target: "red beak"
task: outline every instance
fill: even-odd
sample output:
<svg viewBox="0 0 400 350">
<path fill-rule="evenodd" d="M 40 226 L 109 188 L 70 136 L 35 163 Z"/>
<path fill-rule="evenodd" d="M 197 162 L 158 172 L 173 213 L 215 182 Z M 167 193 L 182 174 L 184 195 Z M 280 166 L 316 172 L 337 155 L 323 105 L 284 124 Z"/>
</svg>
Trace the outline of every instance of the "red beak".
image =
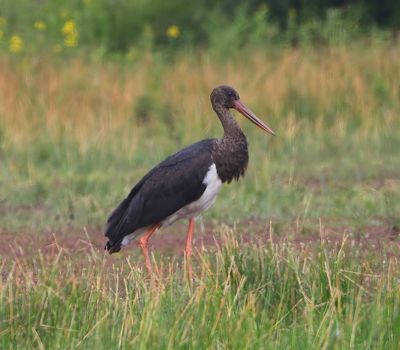
<svg viewBox="0 0 400 350">
<path fill-rule="evenodd" d="M 261 120 L 248 108 L 239 100 L 235 100 L 234 103 L 234 107 L 232 107 L 243 115 L 260 128 L 265 131 L 275 136 L 275 134 L 273 130 L 266 124 Z"/>
</svg>

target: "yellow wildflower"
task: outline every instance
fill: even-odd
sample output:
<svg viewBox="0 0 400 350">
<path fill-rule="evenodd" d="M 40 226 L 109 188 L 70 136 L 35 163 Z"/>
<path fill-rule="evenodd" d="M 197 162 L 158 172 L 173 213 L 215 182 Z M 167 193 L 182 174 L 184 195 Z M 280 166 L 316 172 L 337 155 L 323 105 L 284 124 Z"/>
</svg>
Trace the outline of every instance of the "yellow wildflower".
<svg viewBox="0 0 400 350">
<path fill-rule="evenodd" d="M 21 37 L 17 35 L 13 35 L 10 39 L 9 44 L 9 51 L 12 53 L 18 53 L 22 51 L 23 47 L 23 41 Z"/>
<path fill-rule="evenodd" d="M 166 34 L 170 37 L 175 39 L 176 38 L 180 36 L 180 28 L 176 25 L 171 25 L 167 30 Z"/>
<path fill-rule="evenodd" d="M 75 24 L 74 20 L 67 20 L 61 30 L 63 34 L 68 35 L 72 35 L 70 34 L 76 33 L 76 22 Z"/>
<path fill-rule="evenodd" d="M 44 31 L 46 28 L 46 24 L 45 22 L 41 20 L 36 20 L 34 24 L 34 28 L 39 31 Z"/>
<path fill-rule="evenodd" d="M 78 33 L 75 21 L 73 20 L 70 20 L 66 21 L 61 29 L 62 33 L 65 35 L 64 42 L 65 46 L 69 47 L 73 47 L 77 46 L 78 42 Z"/>
<path fill-rule="evenodd" d="M 0 27 L 4 27 L 7 23 L 7 21 L 5 17 L 1 16 L 0 17 Z"/>
<path fill-rule="evenodd" d="M 65 46 L 69 47 L 73 47 L 77 46 L 78 42 L 78 37 L 77 33 L 73 33 L 68 35 L 64 38 L 64 42 Z"/>
</svg>

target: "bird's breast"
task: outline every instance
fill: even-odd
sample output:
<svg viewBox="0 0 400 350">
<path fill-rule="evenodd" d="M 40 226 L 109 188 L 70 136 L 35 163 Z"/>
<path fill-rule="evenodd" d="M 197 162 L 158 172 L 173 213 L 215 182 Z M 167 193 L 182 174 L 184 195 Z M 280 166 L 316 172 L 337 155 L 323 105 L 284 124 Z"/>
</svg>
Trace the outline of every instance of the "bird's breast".
<svg viewBox="0 0 400 350">
<path fill-rule="evenodd" d="M 247 168 L 249 156 L 248 155 L 248 146 L 246 137 L 242 133 L 240 137 L 223 139 L 216 143 L 212 155 L 216 165 L 218 175 L 222 182 L 226 182 L 230 183 L 233 179 L 237 180 L 244 175 Z"/>
</svg>

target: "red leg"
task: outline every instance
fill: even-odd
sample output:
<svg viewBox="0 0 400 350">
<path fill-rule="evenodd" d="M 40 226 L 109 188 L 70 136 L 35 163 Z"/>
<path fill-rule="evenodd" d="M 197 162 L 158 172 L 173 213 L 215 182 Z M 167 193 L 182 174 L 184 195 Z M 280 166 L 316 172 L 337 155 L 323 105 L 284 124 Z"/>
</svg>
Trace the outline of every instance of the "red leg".
<svg viewBox="0 0 400 350">
<path fill-rule="evenodd" d="M 148 250 L 148 240 L 157 229 L 160 225 L 161 224 L 155 224 L 151 226 L 150 227 L 143 236 L 139 239 L 139 243 L 141 247 L 144 256 L 146 268 L 149 274 L 151 274 L 152 270 L 151 263 Z"/>
<path fill-rule="evenodd" d="M 185 256 L 188 268 L 188 276 L 190 281 L 192 281 L 192 267 L 191 260 L 192 246 L 193 234 L 194 230 L 195 220 L 196 219 L 193 218 L 189 219 L 189 224 L 187 234 L 186 246 L 185 251 Z"/>
</svg>

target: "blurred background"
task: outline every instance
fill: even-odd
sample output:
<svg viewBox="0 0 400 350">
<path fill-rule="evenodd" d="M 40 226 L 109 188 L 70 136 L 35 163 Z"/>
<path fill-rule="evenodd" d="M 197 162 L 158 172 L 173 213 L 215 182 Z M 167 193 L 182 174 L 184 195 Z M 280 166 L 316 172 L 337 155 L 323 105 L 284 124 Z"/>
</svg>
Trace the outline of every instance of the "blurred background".
<svg viewBox="0 0 400 350">
<path fill-rule="evenodd" d="M 314 1 L 292 0 L 283 1 L 273 0 L 266 1 L 256 0 L 243 1 L 225 0 L 216 2 L 212 1 L 193 1 L 189 3 L 181 0 L 166 1 L 91 0 L 54 1 L 2 0 L 1 5 L 0 30 L 1 49 L 12 53 L 39 54 L 50 53 L 67 55 L 80 50 L 98 58 L 126 54 L 128 59 L 134 59 L 142 54 L 143 50 L 154 49 L 173 54 L 177 49 L 200 48 L 226 56 L 239 53 L 237 48 L 256 47 L 264 50 L 270 46 L 291 47 L 311 45 L 345 44 L 361 38 L 380 40 L 390 39 L 397 40 L 400 23 L 400 5 L 395 1 L 361 0 L 350 1 L 342 0 L 322 0 Z"/>
<path fill-rule="evenodd" d="M 397 1 L 298 1 L 172 1 L 85 0 L 62 1 L 0 0 L 0 227 L 6 232 L 81 228 L 83 224 L 100 231 L 108 213 L 148 169 L 168 155 L 198 139 L 222 136 L 221 127 L 210 106 L 209 95 L 213 87 L 222 83 L 234 86 L 248 105 L 278 133 L 276 138 L 267 137 L 238 117 L 249 138 L 251 156 L 247 179 L 223 190 L 216 209 L 206 214 L 206 221 L 231 223 L 237 220 L 272 220 L 277 232 L 313 232 L 321 217 L 333 226 L 348 227 L 360 233 L 375 227 L 392 229 L 398 225 L 400 190 L 400 127 L 399 123 L 400 93 L 399 37 L 400 7 Z"/>
</svg>

